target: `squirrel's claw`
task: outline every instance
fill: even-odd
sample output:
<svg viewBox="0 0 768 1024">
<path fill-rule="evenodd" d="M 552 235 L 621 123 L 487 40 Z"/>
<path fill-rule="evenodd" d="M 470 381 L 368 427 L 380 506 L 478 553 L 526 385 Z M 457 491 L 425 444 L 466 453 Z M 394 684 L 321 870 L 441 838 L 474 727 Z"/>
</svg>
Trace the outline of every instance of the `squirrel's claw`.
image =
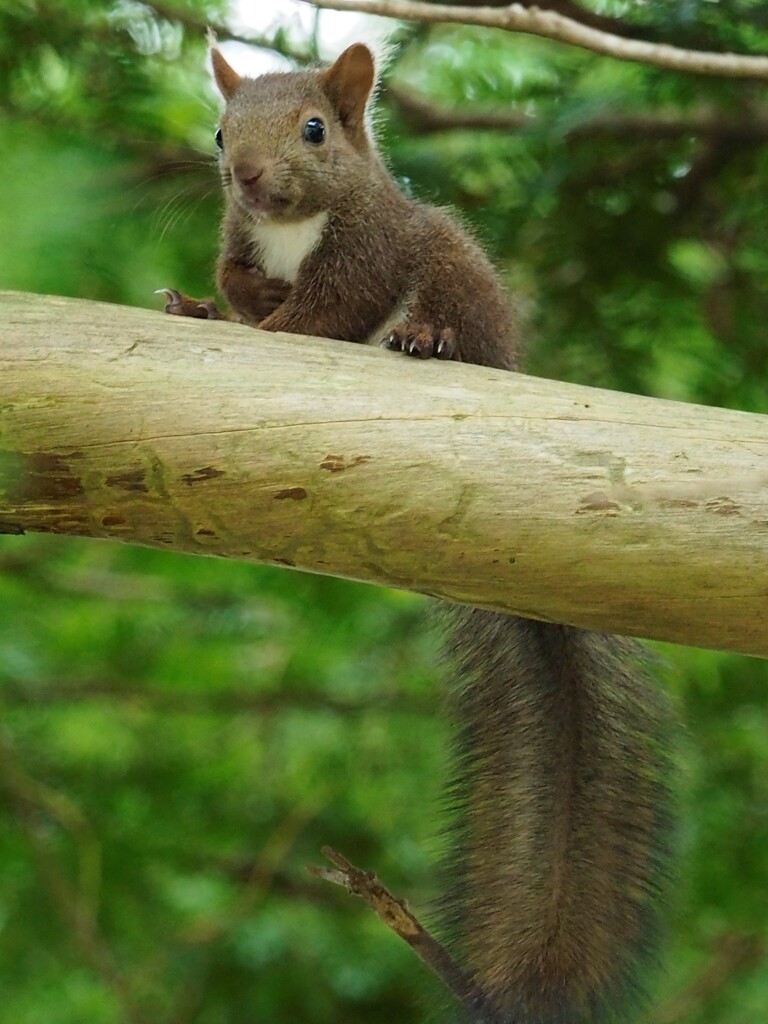
<svg viewBox="0 0 768 1024">
<path fill-rule="evenodd" d="M 171 306 L 175 303 L 180 302 L 181 296 L 179 292 L 174 289 L 166 288 L 159 288 L 154 291 L 154 294 L 163 294 L 166 298 L 165 312 L 171 312 Z"/>
<path fill-rule="evenodd" d="M 167 314 L 203 319 L 223 319 L 213 300 L 200 300 L 187 296 L 175 289 L 169 288 L 156 289 L 155 294 L 164 294 L 167 300 L 164 309 Z"/>
<path fill-rule="evenodd" d="M 387 337 L 381 341 L 381 347 L 394 351 L 398 351 L 410 356 L 418 358 L 459 359 L 454 331 L 448 327 L 438 330 L 429 324 L 405 322 L 395 326 Z"/>
</svg>

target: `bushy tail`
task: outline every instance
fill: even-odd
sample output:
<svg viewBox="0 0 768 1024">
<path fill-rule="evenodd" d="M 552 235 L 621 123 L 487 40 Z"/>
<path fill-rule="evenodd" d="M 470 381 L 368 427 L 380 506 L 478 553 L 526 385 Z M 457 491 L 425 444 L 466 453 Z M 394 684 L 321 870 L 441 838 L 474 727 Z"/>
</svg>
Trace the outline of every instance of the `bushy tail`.
<svg viewBox="0 0 768 1024">
<path fill-rule="evenodd" d="M 670 828 L 667 739 L 671 717 L 661 696 L 638 663 L 640 650 L 632 641 L 458 606 L 449 610 L 451 650 L 460 684 L 454 698 L 459 752 L 456 831 L 445 910 L 448 934 L 456 937 L 457 956 L 470 970 L 497 1010 L 490 1019 L 508 1024 L 597 1024 L 641 1005 L 637 971 L 654 955 L 658 895 L 664 879 Z"/>
</svg>

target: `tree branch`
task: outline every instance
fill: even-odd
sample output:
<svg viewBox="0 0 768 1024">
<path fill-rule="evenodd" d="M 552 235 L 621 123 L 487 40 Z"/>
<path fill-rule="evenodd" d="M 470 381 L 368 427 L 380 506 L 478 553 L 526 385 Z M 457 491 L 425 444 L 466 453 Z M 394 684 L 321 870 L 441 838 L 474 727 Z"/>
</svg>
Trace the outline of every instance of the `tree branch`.
<svg viewBox="0 0 768 1024">
<path fill-rule="evenodd" d="M 411 21 L 466 24 L 540 36 L 621 60 L 641 63 L 674 71 L 723 77 L 759 80 L 768 80 L 768 57 L 683 49 L 671 45 L 627 38 L 597 29 L 551 10 L 514 4 L 502 8 L 441 5 L 411 0 L 305 0 L 318 8 L 365 13 Z"/>
<path fill-rule="evenodd" d="M 471 1019 L 479 1024 L 500 1024 L 501 1018 L 474 979 L 455 962 L 446 948 L 425 929 L 408 907 L 405 901 L 392 895 L 374 874 L 357 868 L 336 851 L 326 845 L 321 852 L 335 867 L 328 868 L 309 865 L 307 869 L 311 874 L 342 887 L 350 893 L 363 899 L 385 925 L 393 931 L 414 950 L 425 965 L 437 975 L 446 987 L 471 1014 Z"/>
<path fill-rule="evenodd" d="M 265 333 L 232 324 L 170 317 L 147 311 L 81 301 L 0 293 L 0 438 L 0 529 L 13 534 L 26 530 L 108 538 L 197 553 L 248 559 L 425 592 L 450 600 L 600 630 L 768 655 L 768 469 L 768 417 L 631 396 L 461 364 L 414 361 L 362 345 Z"/>
<path fill-rule="evenodd" d="M 522 0 L 521 6 L 528 8 L 536 7 L 557 12 L 562 15 L 582 24 L 616 35 L 633 38 L 646 37 L 651 34 L 652 29 L 628 23 L 619 18 L 605 15 L 584 7 L 573 0 Z M 508 0 L 466 0 L 462 6 L 498 8 L 509 6 Z"/>
<path fill-rule="evenodd" d="M 203 40 L 210 29 L 220 41 L 234 41 L 258 48 L 270 50 L 299 64 L 306 64 L 312 59 L 309 49 L 305 47 L 293 47 L 285 33 L 278 30 L 271 34 L 235 33 L 225 22 L 217 22 L 209 18 L 202 19 L 191 11 L 178 8 L 173 4 L 164 3 L 159 0 L 142 0 L 143 5 L 158 18 L 181 25 L 187 31 L 196 35 Z"/>
<path fill-rule="evenodd" d="M 387 84 L 385 96 L 393 102 L 411 132 L 421 134 L 462 129 L 494 130 L 511 132 L 532 131 L 560 133 L 567 139 L 615 138 L 631 141 L 646 141 L 650 138 L 661 140 L 672 140 L 690 136 L 713 137 L 729 141 L 768 142 L 768 117 L 753 117 L 736 120 L 732 117 L 703 111 L 681 114 L 675 112 L 646 114 L 633 112 L 601 114 L 564 129 L 542 116 L 533 116 L 516 109 L 507 110 L 488 108 L 455 108 L 432 102 L 403 87 Z"/>
<path fill-rule="evenodd" d="M 760 935 L 725 932 L 713 944 L 712 955 L 704 970 L 688 985 L 664 1004 L 648 1013 L 643 1020 L 643 1024 L 675 1024 L 692 1018 L 698 1013 L 732 981 L 734 977 L 757 966 L 765 958 L 766 946 L 764 938 Z"/>
</svg>

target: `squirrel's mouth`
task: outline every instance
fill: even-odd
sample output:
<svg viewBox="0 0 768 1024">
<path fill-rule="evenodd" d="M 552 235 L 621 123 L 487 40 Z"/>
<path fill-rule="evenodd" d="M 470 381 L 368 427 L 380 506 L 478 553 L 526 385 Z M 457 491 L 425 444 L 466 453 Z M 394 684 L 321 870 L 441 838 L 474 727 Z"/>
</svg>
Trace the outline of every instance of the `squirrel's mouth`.
<svg viewBox="0 0 768 1024">
<path fill-rule="evenodd" d="M 284 211 L 290 206 L 290 201 L 287 197 L 262 193 L 254 194 L 239 189 L 239 202 L 247 212 L 253 215 L 275 215 Z"/>
</svg>

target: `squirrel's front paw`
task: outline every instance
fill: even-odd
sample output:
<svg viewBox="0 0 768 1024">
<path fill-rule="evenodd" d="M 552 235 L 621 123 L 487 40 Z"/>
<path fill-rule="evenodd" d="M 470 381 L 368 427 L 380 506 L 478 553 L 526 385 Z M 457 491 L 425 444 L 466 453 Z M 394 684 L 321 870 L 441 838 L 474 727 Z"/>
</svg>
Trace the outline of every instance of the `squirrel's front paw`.
<svg viewBox="0 0 768 1024">
<path fill-rule="evenodd" d="M 251 301 L 253 308 L 251 315 L 258 322 L 271 315 L 288 297 L 293 286 L 280 278 L 264 278 L 257 282 L 257 286 L 252 287 Z"/>
<path fill-rule="evenodd" d="M 438 330 L 429 324 L 404 322 L 395 326 L 387 337 L 382 340 L 381 347 L 394 351 L 400 351 L 408 355 L 420 358 L 459 359 L 458 350 L 453 330 L 448 327 Z"/>
<path fill-rule="evenodd" d="M 200 300 L 185 295 L 174 289 L 166 288 L 157 289 L 156 294 L 162 294 L 166 296 L 165 312 L 173 315 L 205 319 L 224 319 L 213 300 Z"/>
</svg>

